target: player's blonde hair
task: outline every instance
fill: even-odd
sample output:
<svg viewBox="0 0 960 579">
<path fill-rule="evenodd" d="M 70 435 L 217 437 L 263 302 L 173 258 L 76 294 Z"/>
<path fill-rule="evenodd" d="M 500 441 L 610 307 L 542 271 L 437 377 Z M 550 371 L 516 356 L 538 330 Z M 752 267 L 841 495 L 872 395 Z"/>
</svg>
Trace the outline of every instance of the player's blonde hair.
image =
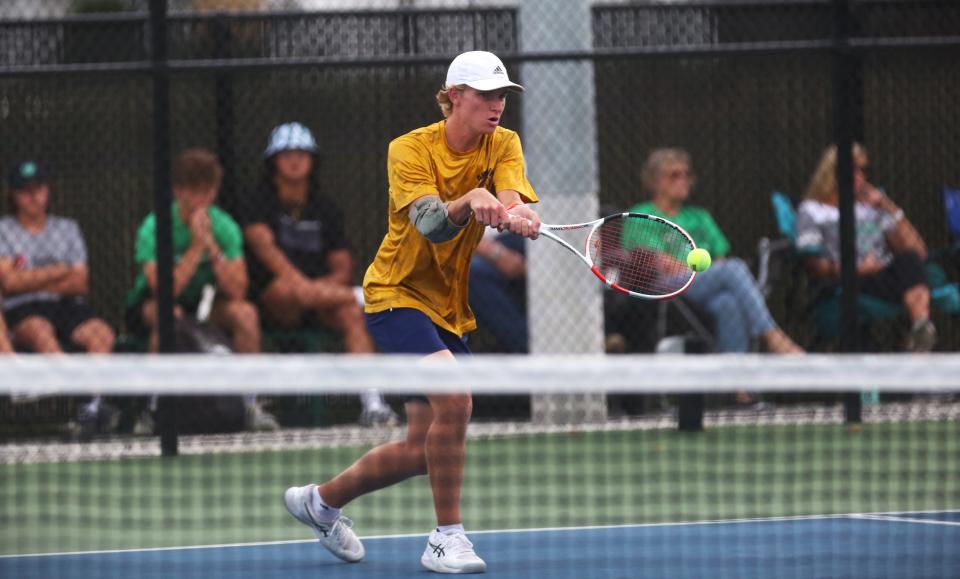
<svg viewBox="0 0 960 579">
<path fill-rule="evenodd" d="M 825 149 L 808 185 L 805 196 L 806 198 L 824 202 L 833 198 L 838 192 L 836 177 L 837 157 L 837 145 L 831 145 Z M 863 145 L 855 141 L 852 146 L 852 153 L 854 164 L 862 166 L 866 165 L 868 161 L 867 151 Z"/>
<path fill-rule="evenodd" d="M 453 110 L 453 103 L 449 96 L 449 90 L 463 90 L 467 85 L 459 85 L 457 86 L 448 87 L 444 86 L 436 93 L 436 101 L 441 110 L 444 118 L 448 118 Z"/>
<path fill-rule="evenodd" d="M 680 148 L 671 148 L 665 147 L 653 150 L 648 156 L 643 165 L 641 171 L 641 182 L 644 189 L 651 195 L 655 193 L 658 179 L 663 168 L 667 165 L 673 163 L 681 163 L 687 166 L 688 170 L 692 168 L 690 153 Z"/>
</svg>

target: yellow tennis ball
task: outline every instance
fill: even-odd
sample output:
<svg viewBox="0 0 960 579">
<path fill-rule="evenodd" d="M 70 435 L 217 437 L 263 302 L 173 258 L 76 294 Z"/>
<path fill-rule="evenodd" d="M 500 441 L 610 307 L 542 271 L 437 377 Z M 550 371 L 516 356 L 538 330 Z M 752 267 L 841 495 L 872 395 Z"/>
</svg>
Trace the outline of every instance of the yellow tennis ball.
<svg viewBox="0 0 960 579">
<path fill-rule="evenodd" d="M 699 273 L 707 270 L 711 266 L 712 260 L 710 254 L 707 250 L 700 248 L 696 248 L 689 253 L 687 257 L 687 264 L 692 270 Z"/>
</svg>

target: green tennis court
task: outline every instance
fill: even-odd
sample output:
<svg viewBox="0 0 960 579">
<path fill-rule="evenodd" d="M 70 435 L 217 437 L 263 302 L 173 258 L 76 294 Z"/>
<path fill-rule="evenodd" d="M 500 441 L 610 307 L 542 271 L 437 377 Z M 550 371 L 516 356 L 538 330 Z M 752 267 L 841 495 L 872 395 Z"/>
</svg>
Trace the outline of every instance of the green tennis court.
<svg viewBox="0 0 960 579">
<path fill-rule="evenodd" d="M 960 423 L 954 420 L 866 423 L 858 433 L 838 424 L 782 424 L 715 427 L 697 435 L 664 430 L 611 429 L 607 431 L 492 436 L 469 441 L 463 515 L 469 530 L 546 528 L 901 511 L 948 511 L 960 508 L 960 474 L 956 460 L 960 447 Z M 341 470 L 361 454 L 367 446 L 349 445 L 305 450 L 263 450 L 94 461 L 0 464 L 0 510 L 2 555 L 243 543 L 309 538 L 309 532 L 289 517 L 281 502 L 285 487 L 323 479 Z M 427 480 L 421 477 L 363 498 L 346 508 L 361 536 L 424 533 L 435 523 Z"/>
</svg>

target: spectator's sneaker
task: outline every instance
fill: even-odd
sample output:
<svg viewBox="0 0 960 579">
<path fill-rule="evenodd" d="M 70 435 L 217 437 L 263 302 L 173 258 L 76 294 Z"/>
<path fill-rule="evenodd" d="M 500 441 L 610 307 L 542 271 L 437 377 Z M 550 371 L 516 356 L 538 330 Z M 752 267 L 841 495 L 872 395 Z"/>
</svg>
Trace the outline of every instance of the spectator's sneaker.
<svg viewBox="0 0 960 579">
<path fill-rule="evenodd" d="M 910 352 L 919 353 L 931 352 L 936 344 L 937 338 L 936 328 L 928 318 L 927 320 L 919 320 L 914 323 L 906 338 L 905 349 Z"/>
<path fill-rule="evenodd" d="M 274 431 L 279 430 L 279 425 L 275 417 L 271 414 L 263 409 L 259 402 L 250 403 L 246 408 L 245 423 L 247 430 L 254 431 Z"/>
<path fill-rule="evenodd" d="M 119 411 L 113 406 L 105 402 L 101 401 L 97 403 L 91 402 L 82 405 L 78 411 L 77 418 L 77 422 L 85 434 L 108 434 L 114 432 L 118 426 L 119 418 Z"/>
<path fill-rule="evenodd" d="M 148 436 L 153 435 L 155 431 L 155 422 L 151 412 L 148 409 L 141 412 L 133 426 L 132 431 L 133 435 Z"/>
<path fill-rule="evenodd" d="M 427 546 L 421 558 L 421 563 L 426 569 L 439 573 L 459 574 L 476 573 L 484 573 L 486 569 L 486 564 L 475 552 L 472 544 L 463 532 L 454 532 L 446 535 L 435 530 L 428 537 Z"/>
<path fill-rule="evenodd" d="M 352 521 L 342 515 L 331 523 L 323 523 L 314 513 L 311 506 L 312 494 L 317 492 L 315 483 L 301 487 L 289 487 L 284 494 L 284 502 L 287 510 L 296 519 L 313 530 L 320 543 L 334 555 L 347 562 L 358 562 L 364 557 L 365 550 L 362 544 L 352 529 Z"/>
<path fill-rule="evenodd" d="M 365 408 L 361 414 L 358 422 L 363 426 L 397 426 L 400 422 L 399 416 L 388 405 L 374 408 Z"/>
<path fill-rule="evenodd" d="M 111 434 L 116 432 L 119 425 L 121 414 L 118 408 L 109 403 L 101 402 L 97 416 L 97 423 L 98 429 L 101 434 Z"/>
</svg>

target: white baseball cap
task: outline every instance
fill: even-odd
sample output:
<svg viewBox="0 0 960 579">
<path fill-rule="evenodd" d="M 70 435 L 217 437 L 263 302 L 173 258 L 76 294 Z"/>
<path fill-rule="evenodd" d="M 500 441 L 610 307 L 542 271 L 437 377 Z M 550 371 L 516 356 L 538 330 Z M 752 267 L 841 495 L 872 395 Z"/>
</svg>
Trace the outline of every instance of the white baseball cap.
<svg viewBox="0 0 960 579">
<path fill-rule="evenodd" d="M 268 144 L 263 154 L 264 159 L 268 159 L 281 152 L 289 150 L 300 150 L 312 153 L 318 153 L 318 146 L 310 130 L 302 124 L 297 122 L 291 122 L 275 127 L 271 133 Z"/>
<path fill-rule="evenodd" d="M 498 57 L 487 51 L 469 51 L 459 55 L 450 63 L 444 87 L 449 88 L 456 86 L 465 85 L 480 91 L 490 91 L 506 87 L 518 91 L 525 91 L 522 86 L 512 82 L 508 77 L 506 68 Z"/>
</svg>

